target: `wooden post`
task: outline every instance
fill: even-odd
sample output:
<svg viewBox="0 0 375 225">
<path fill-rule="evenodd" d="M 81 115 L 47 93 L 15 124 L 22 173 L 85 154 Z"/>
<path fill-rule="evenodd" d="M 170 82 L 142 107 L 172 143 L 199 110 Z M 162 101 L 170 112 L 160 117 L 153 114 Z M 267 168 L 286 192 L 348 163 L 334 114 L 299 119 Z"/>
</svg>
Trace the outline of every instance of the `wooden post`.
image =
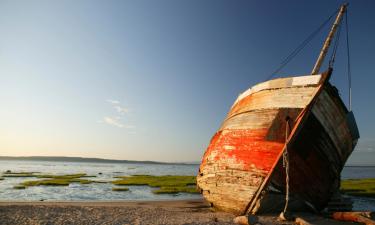
<svg viewBox="0 0 375 225">
<path fill-rule="evenodd" d="M 318 74 L 321 66 L 327 53 L 331 42 L 342 18 L 342 17 L 346 10 L 348 4 L 347 3 L 343 5 L 342 5 L 334 23 L 325 41 L 322 49 L 317 60 L 311 73 L 313 75 L 314 75 Z"/>
</svg>

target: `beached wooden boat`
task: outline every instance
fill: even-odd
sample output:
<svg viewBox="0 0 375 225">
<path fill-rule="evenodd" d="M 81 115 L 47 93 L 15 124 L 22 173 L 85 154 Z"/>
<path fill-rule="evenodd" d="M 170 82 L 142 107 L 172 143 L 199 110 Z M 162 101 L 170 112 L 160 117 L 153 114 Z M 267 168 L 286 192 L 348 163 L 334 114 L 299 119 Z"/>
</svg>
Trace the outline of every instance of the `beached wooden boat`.
<svg viewBox="0 0 375 225">
<path fill-rule="evenodd" d="M 318 72 L 329 47 L 330 43 L 346 9 L 346 5 L 343 5 L 327 38 L 313 71 L 310 75 L 281 78 L 270 80 L 257 84 L 241 94 L 234 103 L 221 126 L 212 139 L 203 157 L 197 177 L 197 184 L 205 199 L 218 209 L 239 214 L 279 211 L 284 208 L 286 190 L 288 194 L 289 204 L 288 209 L 293 210 L 307 208 L 318 211 L 324 208 L 331 197 L 339 189 L 340 179 L 340 174 L 346 161 L 356 145 L 359 135 L 353 113 L 347 109 L 340 97 L 337 90 L 329 81 L 332 72 L 331 68 L 320 74 Z M 283 162 L 288 164 L 288 172 L 284 169 Z"/>
</svg>

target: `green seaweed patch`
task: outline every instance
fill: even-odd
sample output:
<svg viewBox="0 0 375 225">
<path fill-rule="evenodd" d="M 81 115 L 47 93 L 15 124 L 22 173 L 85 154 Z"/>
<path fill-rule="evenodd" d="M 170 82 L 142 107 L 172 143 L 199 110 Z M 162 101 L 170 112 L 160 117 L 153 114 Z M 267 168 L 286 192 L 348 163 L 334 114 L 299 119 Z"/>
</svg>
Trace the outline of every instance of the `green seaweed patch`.
<svg viewBox="0 0 375 225">
<path fill-rule="evenodd" d="M 10 170 L 5 171 L 3 174 L 30 174 L 39 173 L 37 172 L 13 172 Z"/>
<path fill-rule="evenodd" d="M 43 178 L 60 179 L 74 179 L 84 177 L 96 177 L 94 176 L 87 176 L 87 174 L 85 173 L 77 173 L 79 174 L 74 174 L 58 175 L 52 175 L 48 174 L 36 175 L 35 177 L 39 178 Z"/>
<path fill-rule="evenodd" d="M 81 179 L 76 178 L 72 179 L 44 179 L 40 180 L 26 181 L 20 184 L 27 187 L 32 186 L 67 186 L 71 183 L 75 183 L 88 184 L 92 183 L 93 181 L 85 179 Z"/>
<path fill-rule="evenodd" d="M 13 189 L 23 189 L 27 188 L 23 185 L 17 185 L 13 186 Z"/>
<path fill-rule="evenodd" d="M 0 177 L 0 180 L 4 180 L 4 177 Z"/>
<path fill-rule="evenodd" d="M 114 187 L 113 186 L 112 191 L 129 191 L 129 188 L 123 187 Z"/>
<path fill-rule="evenodd" d="M 194 187 L 181 186 L 178 186 L 174 187 L 161 187 L 157 190 L 154 190 L 153 193 L 156 194 L 169 194 L 186 193 L 194 193 L 198 194 L 199 193 L 197 189 Z"/>
<path fill-rule="evenodd" d="M 73 179 L 72 178 L 71 183 L 75 183 L 79 182 L 81 184 L 90 184 L 94 182 L 92 180 L 84 179 Z"/>
<path fill-rule="evenodd" d="M 341 189 L 340 187 L 341 192 L 346 194 L 349 195 L 375 198 L 375 178 L 369 178 L 367 179 L 354 179 L 342 180 L 341 183 Z"/>
<path fill-rule="evenodd" d="M 196 185 L 196 180 L 195 176 L 175 176 L 169 175 L 163 176 L 141 175 L 134 175 L 132 176 L 118 176 L 115 178 L 121 178 L 118 180 L 112 181 L 113 184 L 118 185 L 137 185 L 141 186 L 146 185 L 152 187 L 159 187 L 159 189 L 153 191 L 154 194 L 173 194 L 182 192 L 187 193 L 199 193 L 195 188 L 189 185 Z"/>
<path fill-rule="evenodd" d="M 97 177 L 95 176 L 87 175 L 86 173 L 70 174 L 61 175 L 43 174 L 39 174 L 39 172 L 11 172 L 7 171 L 1 176 L 6 177 L 29 177 L 42 178 L 61 179 L 72 179 L 85 177 L 86 178 L 93 177 Z"/>
<path fill-rule="evenodd" d="M 4 175 L 1 176 L 6 177 L 33 177 L 37 176 L 33 173 L 35 172 L 8 172 L 8 171 L 2 174 Z"/>
<path fill-rule="evenodd" d="M 44 180 L 26 181 L 22 183 L 21 184 L 28 187 L 31 186 L 39 186 L 43 185 L 48 186 L 66 186 L 70 184 L 70 181 L 66 179 L 46 179 Z"/>
<path fill-rule="evenodd" d="M 91 183 L 110 183 L 110 181 L 96 180 L 89 180 L 93 182 Z"/>
<path fill-rule="evenodd" d="M 86 179 L 82 179 L 82 178 L 91 177 L 96 177 L 94 176 L 89 176 L 85 173 L 71 174 L 60 175 L 44 174 L 33 174 L 31 173 L 30 177 L 40 178 L 39 179 L 41 180 L 36 180 L 26 181 L 21 183 L 20 186 L 30 187 L 31 186 L 67 186 L 71 183 L 89 184 L 94 182 L 96 183 L 100 183 L 103 181 L 95 181 Z"/>
<path fill-rule="evenodd" d="M 139 175 L 136 175 L 132 176 L 119 176 L 115 178 L 122 178 L 111 182 L 116 185 L 147 185 L 151 187 L 166 187 L 171 186 L 169 187 L 180 186 L 194 185 L 196 184 L 196 180 L 195 176 L 173 176 L 169 175 L 163 176 Z"/>
</svg>

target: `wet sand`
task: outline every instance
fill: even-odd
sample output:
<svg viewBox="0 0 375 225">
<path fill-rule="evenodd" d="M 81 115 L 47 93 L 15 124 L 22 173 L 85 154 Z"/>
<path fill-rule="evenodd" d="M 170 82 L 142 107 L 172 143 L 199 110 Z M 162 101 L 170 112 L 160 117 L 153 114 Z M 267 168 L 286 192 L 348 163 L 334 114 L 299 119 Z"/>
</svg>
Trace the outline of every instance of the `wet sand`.
<svg viewBox="0 0 375 225">
<path fill-rule="evenodd" d="M 228 213 L 212 211 L 208 204 L 200 199 L 195 200 L 173 201 L 136 201 L 132 202 L 128 201 L 94 202 L 0 202 L 0 225 L 65 225 L 97 225 L 101 224 L 110 225 L 122 225 L 129 224 L 133 225 L 164 224 L 168 225 L 181 224 L 201 224 L 224 225 L 233 224 L 234 215 Z M 258 217 L 260 224 L 266 225 L 281 224 L 295 224 L 292 222 L 278 222 L 275 215 Z M 312 216 L 311 219 L 316 221 L 312 224 L 347 224 Z"/>
</svg>

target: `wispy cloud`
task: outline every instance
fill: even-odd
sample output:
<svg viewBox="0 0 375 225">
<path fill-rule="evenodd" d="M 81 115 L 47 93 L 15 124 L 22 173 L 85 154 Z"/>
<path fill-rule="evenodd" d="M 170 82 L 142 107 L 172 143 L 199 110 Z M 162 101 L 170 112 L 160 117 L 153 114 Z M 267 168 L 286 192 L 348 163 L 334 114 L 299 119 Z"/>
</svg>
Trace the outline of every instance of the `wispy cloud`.
<svg viewBox="0 0 375 225">
<path fill-rule="evenodd" d="M 111 99 L 107 99 L 106 102 L 108 102 L 113 108 L 116 114 L 117 115 L 110 116 L 106 116 L 102 119 L 104 120 L 100 120 L 101 123 L 105 123 L 109 125 L 114 126 L 119 128 L 123 128 L 127 129 L 132 130 L 134 131 L 135 127 L 134 125 L 124 124 L 122 121 L 125 116 L 125 115 L 129 113 L 129 109 L 121 105 L 119 100 Z"/>
<path fill-rule="evenodd" d="M 109 100 L 105 100 L 108 102 L 115 105 L 120 104 L 120 101 L 111 99 L 107 99 Z"/>
<path fill-rule="evenodd" d="M 126 108 L 118 105 L 115 105 L 114 108 L 117 112 L 123 115 L 124 114 L 128 113 L 130 111 Z"/>
<path fill-rule="evenodd" d="M 121 128 L 125 127 L 124 126 L 118 119 L 111 117 L 105 117 L 104 116 L 103 121 L 106 123 L 110 125 L 115 126 Z"/>
</svg>

